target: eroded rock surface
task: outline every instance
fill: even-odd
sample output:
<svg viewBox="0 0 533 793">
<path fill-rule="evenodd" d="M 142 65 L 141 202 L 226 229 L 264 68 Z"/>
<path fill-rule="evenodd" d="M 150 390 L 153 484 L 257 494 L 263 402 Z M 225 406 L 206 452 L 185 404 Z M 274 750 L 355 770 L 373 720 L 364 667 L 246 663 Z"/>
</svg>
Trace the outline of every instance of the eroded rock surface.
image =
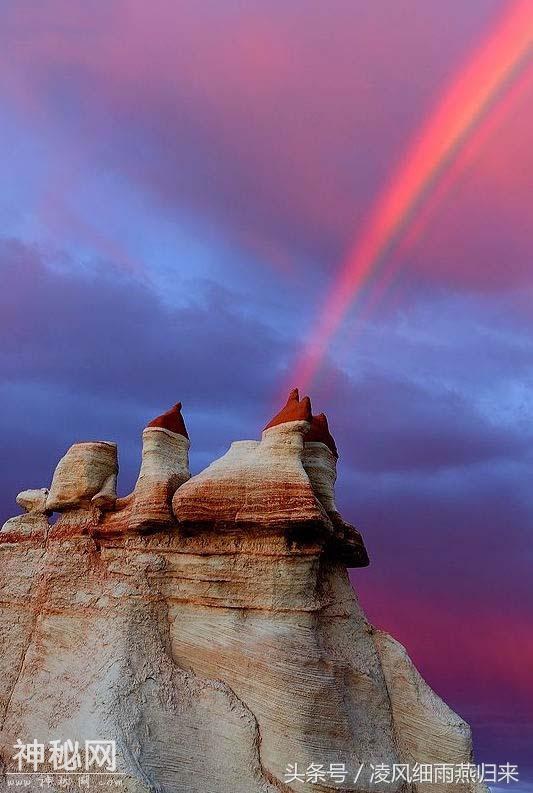
<svg viewBox="0 0 533 793">
<path fill-rule="evenodd" d="M 3 639 L 0 684 L 0 746 L 4 775 L 12 769 L 15 740 L 115 740 L 124 790 L 200 793 L 274 793 L 278 791 L 403 791 L 444 793 L 457 786 L 370 782 L 371 764 L 471 762 L 470 728 L 428 688 L 397 641 L 368 624 L 348 579 L 346 567 L 369 563 L 361 534 L 340 517 L 334 499 L 337 453 L 326 423 L 320 420 L 306 443 L 313 420 L 309 403 L 293 392 L 286 407 L 267 426 L 260 441 L 240 441 L 199 475 L 190 478 L 188 463 L 189 440 L 177 406 L 144 429 L 142 470 L 134 492 L 124 500 L 115 498 L 116 452 L 111 445 L 85 444 L 68 452 L 58 466 L 51 490 L 27 491 L 18 498 L 26 513 L 7 522 L 0 534 L 0 631 Z M 287 767 L 296 764 L 302 771 L 312 764 L 346 764 L 346 781 L 287 782 Z M 58 521 L 49 524 L 50 506 L 61 513 Z M 462 784 L 461 791 L 482 791 L 482 785 Z"/>
</svg>

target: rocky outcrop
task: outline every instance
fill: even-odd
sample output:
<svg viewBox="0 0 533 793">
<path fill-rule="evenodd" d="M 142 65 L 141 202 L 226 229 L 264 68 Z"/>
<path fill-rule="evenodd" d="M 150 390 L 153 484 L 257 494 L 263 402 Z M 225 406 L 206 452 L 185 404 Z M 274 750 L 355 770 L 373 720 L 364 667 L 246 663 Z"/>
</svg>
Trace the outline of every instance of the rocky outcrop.
<svg viewBox="0 0 533 793">
<path fill-rule="evenodd" d="M 26 491 L 17 499 L 27 513 L 7 522 L 0 534 L 0 630 L 3 638 L 0 683 L 0 744 L 5 775 L 12 771 L 15 740 L 114 740 L 124 790 L 200 793 L 274 793 L 278 791 L 450 791 L 457 786 L 372 780 L 372 764 L 467 763 L 472 759 L 469 727 L 424 684 L 401 645 L 368 624 L 349 581 L 346 567 L 369 563 L 361 534 L 339 516 L 334 497 L 337 451 L 324 416 L 312 417 L 310 402 L 293 391 L 285 408 L 267 425 L 260 440 L 239 441 L 201 473 L 191 478 L 188 467 L 189 442 L 179 404 L 144 429 L 141 472 L 132 495 L 115 499 L 116 449 L 112 444 L 75 444 L 59 463 L 50 490 Z M 304 778 L 314 763 L 328 770 L 344 763 L 347 777 L 341 782 L 330 775 Z M 305 781 L 291 781 L 288 769 L 297 765 Z M 462 784 L 461 791 L 482 790 L 482 785 Z M 60 514 L 55 523 L 49 522 L 51 508 Z"/>
<path fill-rule="evenodd" d="M 2 528 L 3 540 L 7 541 L 9 536 L 15 540 L 34 535 L 39 540 L 46 536 L 49 526 L 48 517 L 52 514 L 47 509 L 46 503 L 49 493 L 47 488 L 27 490 L 18 494 L 16 499 L 17 503 L 23 510 L 24 514 L 16 516 L 8 520 Z"/>
<path fill-rule="evenodd" d="M 73 445 L 57 465 L 45 506 L 49 512 L 62 512 L 77 508 L 83 508 L 93 504 L 98 507 L 112 509 L 116 501 L 116 484 L 118 471 L 117 444 L 106 442 L 84 442 Z"/>
</svg>

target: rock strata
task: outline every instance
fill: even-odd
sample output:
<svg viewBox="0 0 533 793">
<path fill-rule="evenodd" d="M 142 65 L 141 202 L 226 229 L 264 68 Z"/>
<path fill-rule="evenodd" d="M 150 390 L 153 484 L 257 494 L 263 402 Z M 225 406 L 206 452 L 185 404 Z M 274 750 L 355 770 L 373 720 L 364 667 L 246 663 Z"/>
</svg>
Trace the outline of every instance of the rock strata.
<svg viewBox="0 0 533 793">
<path fill-rule="evenodd" d="M 348 579 L 346 566 L 366 566 L 368 558 L 360 532 L 341 518 L 334 500 L 337 451 L 324 416 L 312 417 L 310 401 L 295 391 L 258 440 L 239 441 L 201 473 L 190 478 L 188 463 L 189 442 L 179 404 L 144 429 L 141 470 L 134 491 L 124 499 L 116 499 L 117 452 L 112 443 L 75 444 L 58 464 L 50 489 L 24 491 L 17 499 L 26 513 L 8 521 L 0 533 L 0 633 L 3 639 L 0 684 L 0 751 L 5 789 L 14 767 L 13 746 L 17 741 L 115 740 L 123 790 L 139 793 L 260 793 L 328 791 L 439 793 L 481 793 L 485 788 L 477 783 L 432 785 L 372 780 L 372 764 L 467 763 L 473 758 L 469 727 L 428 688 L 397 641 L 369 625 Z M 330 776 L 304 777 L 314 763 L 328 770 L 344 763 L 347 777 L 341 782 Z M 291 781 L 289 769 L 296 764 L 305 781 Z M 71 776 L 68 789 L 79 789 Z M 60 517 L 49 523 L 51 509 Z"/>
</svg>

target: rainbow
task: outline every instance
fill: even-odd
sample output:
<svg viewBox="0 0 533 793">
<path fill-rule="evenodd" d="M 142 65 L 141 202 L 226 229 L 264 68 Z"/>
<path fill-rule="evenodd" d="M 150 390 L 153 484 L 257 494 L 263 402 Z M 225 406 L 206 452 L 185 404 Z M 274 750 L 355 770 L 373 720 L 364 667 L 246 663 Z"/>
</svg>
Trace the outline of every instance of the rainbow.
<svg viewBox="0 0 533 793">
<path fill-rule="evenodd" d="M 529 64 L 533 45 L 533 0 L 519 0 L 514 2 L 487 37 L 471 56 L 448 87 L 406 152 L 393 177 L 378 198 L 360 235 L 348 255 L 327 295 L 316 325 L 291 375 L 291 381 L 304 389 L 308 387 L 346 313 L 368 278 L 380 268 L 417 219 L 418 213 L 434 190 L 439 187 L 476 130 L 503 99 Z"/>
</svg>

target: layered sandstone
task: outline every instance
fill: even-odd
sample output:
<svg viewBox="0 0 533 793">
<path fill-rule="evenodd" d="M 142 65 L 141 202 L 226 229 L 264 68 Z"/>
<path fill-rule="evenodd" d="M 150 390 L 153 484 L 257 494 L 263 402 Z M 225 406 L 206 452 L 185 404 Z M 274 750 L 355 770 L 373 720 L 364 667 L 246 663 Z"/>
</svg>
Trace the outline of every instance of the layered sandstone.
<svg viewBox="0 0 533 793">
<path fill-rule="evenodd" d="M 189 440 L 178 405 L 144 429 L 141 473 L 131 496 L 116 499 L 116 446 L 94 443 L 74 445 L 59 463 L 50 488 L 20 493 L 19 503 L 27 512 L 7 522 L 0 534 L 0 629 L 3 640 L 0 682 L 0 738 L 4 772 L 10 772 L 15 741 L 114 739 L 124 790 L 200 793 L 274 793 L 278 791 L 448 791 L 457 786 L 371 782 L 371 764 L 458 763 L 471 761 L 470 728 L 428 688 L 397 641 L 368 624 L 349 581 L 346 566 L 365 566 L 369 561 L 360 533 L 340 516 L 333 497 L 338 453 L 324 417 L 312 417 L 310 402 L 293 391 L 285 408 L 267 425 L 260 440 L 239 441 L 201 473 L 191 478 L 188 465 Z M 293 764 L 304 770 L 312 764 L 346 764 L 346 781 L 290 782 L 286 771 Z M 459 789 L 472 792 L 482 787 L 467 783 Z M 51 509 L 60 515 L 50 523 Z"/>
</svg>

